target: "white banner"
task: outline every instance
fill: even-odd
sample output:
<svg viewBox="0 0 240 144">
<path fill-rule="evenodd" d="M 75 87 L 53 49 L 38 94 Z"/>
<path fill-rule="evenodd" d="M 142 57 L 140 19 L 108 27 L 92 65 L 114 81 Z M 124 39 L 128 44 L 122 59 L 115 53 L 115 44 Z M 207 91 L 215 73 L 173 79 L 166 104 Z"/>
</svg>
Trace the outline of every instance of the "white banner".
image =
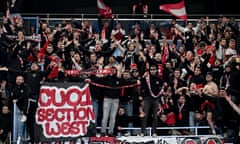
<svg viewBox="0 0 240 144">
<path fill-rule="evenodd" d="M 147 136 L 143 137 L 137 136 L 125 137 L 121 137 L 117 138 L 118 140 L 122 142 L 135 143 L 135 144 L 139 143 L 143 143 L 160 144 L 223 144 L 223 137 L 219 136 L 214 136 L 208 135 L 210 136 L 163 136 L 155 137 Z"/>
</svg>

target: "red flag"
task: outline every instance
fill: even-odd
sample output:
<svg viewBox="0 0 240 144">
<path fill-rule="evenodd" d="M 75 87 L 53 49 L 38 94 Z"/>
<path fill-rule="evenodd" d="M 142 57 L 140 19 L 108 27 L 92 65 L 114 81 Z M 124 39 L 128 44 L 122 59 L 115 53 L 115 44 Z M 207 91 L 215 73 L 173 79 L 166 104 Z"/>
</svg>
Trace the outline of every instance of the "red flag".
<svg viewBox="0 0 240 144">
<path fill-rule="evenodd" d="M 158 7 L 162 10 L 175 16 L 186 21 L 187 19 L 187 15 L 185 5 L 184 0 L 179 1 L 181 2 L 165 4 L 160 5 L 160 7 Z"/>
<path fill-rule="evenodd" d="M 112 17 L 112 12 L 111 8 L 104 3 L 103 0 L 97 0 L 98 12 L 99 10 L 100 15 L 102 15 L 106 18 L 108 18 Z"/>
</svg>

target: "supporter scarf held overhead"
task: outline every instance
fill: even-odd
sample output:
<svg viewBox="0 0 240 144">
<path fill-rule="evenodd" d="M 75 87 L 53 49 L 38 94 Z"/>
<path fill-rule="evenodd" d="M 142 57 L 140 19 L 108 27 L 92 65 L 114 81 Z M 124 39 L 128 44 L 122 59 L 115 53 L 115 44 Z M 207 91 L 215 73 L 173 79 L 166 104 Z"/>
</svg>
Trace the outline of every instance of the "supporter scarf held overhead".
<svg viewBox="0 0 240 144">
<path fill-rule="evenodd" d="M 168 13 L 177 17 L 178 18 L 182 19 L 186 21 L 187 19 L 187 15 L 185 5 L 184 0 L 180 0 L 176 2 L 172 3 L 174 2 L 171 2 L 171 0 L 169 0 L 169 2 L 168 4 L 165 0 L 166 3 L 164 4 L 160 4 L 160 7 L 159 8 L 164 11 Z"/>
<path fill-rule="evenodd" d="M 99 14 L 103 16 L 105 17 L 103 18 L 111 18 L 112 16 L 112 12 L 111 8 L 104 3 L 103 0 L 97 0 L 97 5 Z"/>
</svg>

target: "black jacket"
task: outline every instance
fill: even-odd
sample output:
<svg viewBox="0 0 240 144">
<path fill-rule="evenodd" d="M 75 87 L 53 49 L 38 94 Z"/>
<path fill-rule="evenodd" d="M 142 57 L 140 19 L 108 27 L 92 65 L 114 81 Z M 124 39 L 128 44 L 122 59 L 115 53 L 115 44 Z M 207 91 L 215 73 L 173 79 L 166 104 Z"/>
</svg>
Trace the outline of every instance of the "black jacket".
<svg viewBox="0 0 240 144">
<path fill-rule="evenodd" d="M 161 91 L 163 83 L 162 79 L 157 76 L 150 75 L 150 86 L 152 91 L 155 96 L 157 96 L 160 91 Z M 145 77 L 141 79 L 141 92 L 142 96 L 146 98 L 148 97 L 152 97 L 152 96 L 149 89 L 148 85 L 146 81 L 146 78 Z"/>
<path fill-rule="evenodd" d="M 10 99 L 11 101 L 15 99 L 17 99 L 17 103 L 16 103 L 18 107 L 20 110 L 21 111 L 26 114 L 27 110 L 28 99 L 31 92 L 31 91 L 30 87 L 26 84 L 16 85 L 16 84 L 10 87 Z"/>
<path fill-rule="evenodd" d="M 38 96 L 40 91 L 40 85 L 41 87 L 40 80 L 41 82 L 44 76 L 45 76 L 44 72 L 40 71 L 28 71 L 30 72 L 26 72 L 25 75 L 25 80 L 26 82 L 29 86 L 31 90 L 31 93 L 30 98 L 33 98 L 37 100 L 37 97 L 34 96 Z"/>
<path fill-rule="evenodd" d="M 0 140 L 5 141 L 7 137 L 8 133 L 9 132 L 10 132 L 12 128 L 12 124 L 11 121 L 12 123 L 11 114 L 9 113 L 5 114 L 1 114 L 0 117 L 0 129 L 4 130 L 3 131 L 3 132 L 0 136 Z"/>
</svg>

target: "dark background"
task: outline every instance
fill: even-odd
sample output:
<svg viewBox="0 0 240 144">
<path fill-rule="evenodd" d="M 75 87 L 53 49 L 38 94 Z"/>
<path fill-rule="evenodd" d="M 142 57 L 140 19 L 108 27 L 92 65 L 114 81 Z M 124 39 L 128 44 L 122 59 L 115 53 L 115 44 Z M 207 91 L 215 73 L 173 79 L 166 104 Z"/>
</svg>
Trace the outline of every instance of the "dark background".
<svg viewBox="0 0 240 144">
<path fill-rule="evenodd" d="M 23 1 L 21 7 L 21 12 L 46 13 L 75 13 L 96 14 L 97 12 L 97 0 L 21 0 Z M 188 14 L 240 14 L 240 9 L 239 11 L 240 6 L 238 6 L 237 1 L 231 0 L 185 0 L 185 4 L 186 8 Z M 137 0 L 102 0 L 113 9 L 113 13 L 123 14 L 127 14 L 132 13 L 132 8 L 133 4 L 137 2 Z M 149 13 L 152 14 L 166 14 L 160 10 L 159 11 L 159 6 L 160 2 L 165 2 L 170 0 L 146 0 L 144 1 L 149 7 Z"/>
<path fill-rule="evenodd" d="M 17 0 L 17 2 L 20 2 L 19 9 L 19 13 L 64 13 L 87 14 L 97 14 L 97 0 Z M 240 9 L 239 11 L 240 6 L 238 5 L 236 0 L 185 0 L 185 4 L 188 15 L 195 14 L 240 14 Z M 103 0 L 106 4 L 112 8 L 113 13 L 118 14 L 132 14 L 132 7 L 138 0 Z M 149 8 L 149 14 L 167 14 L 159 9 L 160 3 L 165 3 L 171 1 L 177 1 L 175 0 L 142 0 L 147 4 Z M 7 0 L 0 0 L 0 10 L 2 10 L 2 3 Z"/>
</svg>

